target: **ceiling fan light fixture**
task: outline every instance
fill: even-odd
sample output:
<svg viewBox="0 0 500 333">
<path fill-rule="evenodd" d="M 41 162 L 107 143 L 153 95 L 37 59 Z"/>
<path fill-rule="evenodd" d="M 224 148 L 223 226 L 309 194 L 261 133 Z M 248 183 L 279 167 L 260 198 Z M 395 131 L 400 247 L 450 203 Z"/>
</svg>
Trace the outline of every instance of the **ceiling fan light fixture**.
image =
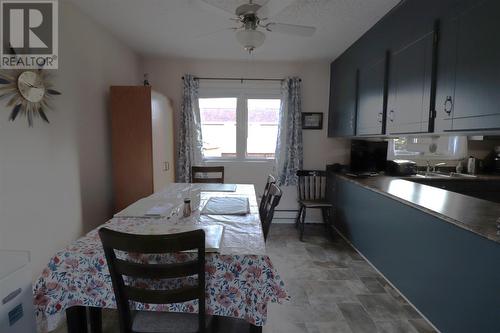
<svg viewBox="0 0 500 333">
<path fill-rule="evenodd" d="M 241 30 L 236 33 L 236 37 L 238 41 L 248 52 L 252 52 L 255 49 L 263 45 L 266 36 L 263 32 L 256 30 L 246 29 L 248 30 Z"/>
</svg>

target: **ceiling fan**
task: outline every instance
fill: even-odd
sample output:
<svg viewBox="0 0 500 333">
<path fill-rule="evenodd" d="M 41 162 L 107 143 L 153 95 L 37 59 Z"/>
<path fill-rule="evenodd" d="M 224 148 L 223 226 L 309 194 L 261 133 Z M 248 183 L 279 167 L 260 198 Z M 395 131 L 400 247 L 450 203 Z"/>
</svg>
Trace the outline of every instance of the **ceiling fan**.
<svg viewBox="0 0 500 333">
<path fill-rule="evenodd" d="M 251 53 L 265 42 L 266 35 L 262 30 L 269 32 L 275 32 L 298 36 L 309 37 L 315 33 L 316 28 L 311 26 L 298 25 L 281 23 L 270 21 L 266 14 L 271 14 L 270 2 L 274 0 L 260 0 L 259 3 L 255 3 L 254 0 L 247 0 L 250 2 L 239 5 L 233 13 L 227 1 L 215 0 L 200 0 L 207 4 L 216 7 L 234 15 L 231 19 L 239 24 L 239 27 L 230 28 L 236 32 L 236 37 L 238 41 L 247 52 Z"/>
</svg>

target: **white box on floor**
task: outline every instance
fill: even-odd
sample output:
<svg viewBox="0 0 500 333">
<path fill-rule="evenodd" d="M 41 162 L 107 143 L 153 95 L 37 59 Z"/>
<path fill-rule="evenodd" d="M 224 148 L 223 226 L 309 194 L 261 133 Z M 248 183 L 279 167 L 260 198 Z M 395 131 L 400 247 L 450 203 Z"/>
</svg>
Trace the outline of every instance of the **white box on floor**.
<svg viewBox="0 0 500 333">
<path fill-rule="evenodd" d="M 14 251 L 0 250 L 0 332 L 5 333 L 36 333 L 36 328 L 33 305 L 32 276 L 29 263 L 30 261 L 29 252 L 25 251 Z"/>
</svg>

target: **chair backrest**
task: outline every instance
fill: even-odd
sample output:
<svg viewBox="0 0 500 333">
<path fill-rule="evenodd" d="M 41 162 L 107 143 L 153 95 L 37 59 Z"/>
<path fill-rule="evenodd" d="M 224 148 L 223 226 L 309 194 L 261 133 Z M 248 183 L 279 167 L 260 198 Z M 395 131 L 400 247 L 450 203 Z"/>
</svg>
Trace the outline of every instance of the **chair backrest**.
<svg viewBox="0 0 500 333">
<path fill-rule="evenodd" d="M 298 197 L 300 201 L 307 200 L 315 201 L 318 200 L 326 200 L 326 171 L 320 170 L 297 170 L 298 182 Z"/>
<path fill-rule="evenodd" d="M 224 166 L 193 166 L 191 172 L 192 170 L 192 183 L 224 183 Z"/>
<path fill-rule="evenodd" d="M 105 228 L 101 228 L 99 232 L 111 277 L 120 319 L 121 332 L 132 332 L 132 319 L 130 307 L 130 302 L 157 304 L 166 304 L 183 302 L 196 299 L 199 301 L 199 332 L 205 332 L 205 234 L 203 230 L 196 230 L 182 233 L 163 235 L 142 235 L 122 233 Z M 127 254 L 123 254 L 118 258 L 115 251 L 137 254 L 163 254 L 176 253 L 189 250 L 197 250 L 197 258 L 186 261 L 164 264 L 139 263 L 132 260 L 127 260 Z M 137 284 L 129 284 L 135 279 L 145 280 L 152 279 L 183 279 L 194 276 L 198 279 L 196 283 L 166 290 L 148 289 L 145 283 Z M 127 277 L 128 284 L 125 283 L 124 276 Z"/>
<path fill-rule="evenodd" d="M 262 215 L 263 213 L 264 208 L 267 195 L 268 195 L 269 189 L 271 184 L 275 184 L 276 183 L 276 179 L 272 175 L 268 175 L 267 182 L 264 189 L 262 197 L 260 202 L 259 209 L 259 214 Z"/>
<path fill-rule="evenodd" d="M 264 235 L 264 239 L 267 240 L 267 238 L 269 231 L 274 215 L 275 208 L 278 206 L 282 195 L 282 191 L 275 183 L 270 184 L 268 194 L 264 203 L 263 211 L 261 215 L 260 215 L 262 227 Z"/>
</svg>

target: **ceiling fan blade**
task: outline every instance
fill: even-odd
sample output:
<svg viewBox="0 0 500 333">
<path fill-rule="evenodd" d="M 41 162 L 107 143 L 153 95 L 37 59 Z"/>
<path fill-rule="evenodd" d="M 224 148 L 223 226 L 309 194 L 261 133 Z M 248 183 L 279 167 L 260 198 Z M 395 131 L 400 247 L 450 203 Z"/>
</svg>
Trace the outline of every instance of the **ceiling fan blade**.
<svg viewBox="0 0 500 333">
<path fill-rule="evenodd" d="M 207 9 L 207 10 L 216 11 L 220 14 L 227 17 L 233 17 L 235 16 L 235 12 L 236 6 L 234 5 L 228 4 L 228 1 L 220 0 L 198 0 L 201 6 Z"/>
<path fill-rule="evenodd" d="M 238 27 L 231 27 L 227 28 L 223 28 L 213 31 L 211 31 L 199 34 L 195 36 L 192 37 L 197 39 L 201 38 L 203 39 L 206 38 L 213 37 L 222 33 L 230 31 L 234 32 L 241 28 Z"/>
<path fill-rule="evenodd" d="M 280 23 L 269 23 L 266 25 L 266 29 L 272 32 L 277 32 L 285 34 L 307 37 L 312 36 L 315 32 L 317 28 L 310 26 L 297 25 Z"/>
<path fill-rule="evenodd" d="M 261 3 L 262 7 L 259 9 L 258 14 L 260 18 L 272 18 L 283 11 L 286 8 L 293 3 L 294 3 L 295 0 L 268 0 L 266 1 Z"/>
</svg>

